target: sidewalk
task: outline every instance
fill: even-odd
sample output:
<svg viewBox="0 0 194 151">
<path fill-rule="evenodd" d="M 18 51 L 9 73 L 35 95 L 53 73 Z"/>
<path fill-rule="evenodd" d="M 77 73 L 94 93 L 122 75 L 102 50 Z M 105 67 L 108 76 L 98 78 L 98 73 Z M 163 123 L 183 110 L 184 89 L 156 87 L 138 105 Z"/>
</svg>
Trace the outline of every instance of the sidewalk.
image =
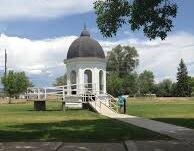
<svg viewBox="0 0 194 151">
<path fill-rule="evenodd" d="M 159 140 L 155 141 L 138 141 L 128 140 L 130 141 L 126 141 L 123 143 L 73 143 L 53 142 L 18 142 L 0 143 L 0 151 L 192 151 L 194 150 L 194 146 L 186 144 L 186 143 L 178 141 L 163 141 Z"/>
<path fill-rule="evenodd" d="M 124 145 L 121 143 L 72 143 L 54 142 L 8 142 L 4 143 L 0 143 L 0 151 L 125 151 Z"/>
<path fill-rule="evenodd" d="M 96 106 L 96 111 L 101 114 L 108 117 L 122 121 L 126 123 L 127 123 L 143 128 L 156 132 L 161 134 L 170 136 L 170 137 L 178 140 L 183 141 L 187 143 L 192 144 L 194 145 L 194 130 L 192 129 L 187 128 L 170 124 L 152 120 L 134 116 L 123 114 L 119 114 L 115 112 L 114 112 L 106 106 L 102 104 L 101 105 L 100 107 L 94 105 L 96 104 L 92 103 L 89 104 L 95 108 Z"/>
<path fill-rule="evenodd" d="M 108 117 L 114 118 L 121 121 L 143 128 L 156 132 L 161 134 L 166 135 L 170 137 L 178 140 L 183 141 L 190 144 L 194 144 L 194 130 L 192 129 L 187 128 L 170 124 L 166 123 L 143 118 L 127 115 L 112 115 Z"/>
</svg>

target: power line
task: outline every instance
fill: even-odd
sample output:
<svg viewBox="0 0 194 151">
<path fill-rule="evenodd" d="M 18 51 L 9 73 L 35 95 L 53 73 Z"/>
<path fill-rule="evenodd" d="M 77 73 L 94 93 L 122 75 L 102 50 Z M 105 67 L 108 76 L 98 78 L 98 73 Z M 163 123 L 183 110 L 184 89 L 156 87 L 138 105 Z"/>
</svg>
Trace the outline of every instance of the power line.
<svg viewBox="0 0 194 151">
<path fill-rule="evenodd" d="M 7 75 L 7 53 L 5 48 L 5 74 L 4 72 L 6 78 Z"/>
</svg>

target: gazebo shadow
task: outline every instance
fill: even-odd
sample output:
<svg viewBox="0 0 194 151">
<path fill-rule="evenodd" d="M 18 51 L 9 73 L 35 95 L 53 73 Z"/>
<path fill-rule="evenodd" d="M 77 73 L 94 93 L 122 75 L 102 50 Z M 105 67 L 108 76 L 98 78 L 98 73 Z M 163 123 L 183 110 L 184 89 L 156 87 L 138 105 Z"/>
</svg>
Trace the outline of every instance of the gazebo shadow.
<svg viewBox="0 0 194 151">
<path fill-rule="evenodd" d="M 46 109 L 45 112 L 55 112 L 58 111 L 56 112 L 60 111 L 65 113 L 67 110 L 73 110 L 80 111 L 84 109 L 78 109 L 80 108 L 76 109 L 67 109 L 64 111 L 61 109 Z M 37 112 L 41 112 L 39 111 L 34 110 L 36 109 L 31 109 L 26 111 Z M 44 112 L 43 110 L 42 112 Z"/>
<path fill-rule="evenodd" d="M 134 139 L 138 140 L 142 140 L 147 139 L 145 140 L 167 139 L 167 137 L 154 132 L 125 123 L 112 119 L 103 119 L 81 120 L 70 120 L 57 122 L 35 123 L 18 124 L 16 125 L 13 124 L 8 126 L 4 130 L 0 130 L 0 141 L 6 142 L 21 141 L 53 141 L 76 142 L 120 142 L 124 140 Z"/>
</svg>

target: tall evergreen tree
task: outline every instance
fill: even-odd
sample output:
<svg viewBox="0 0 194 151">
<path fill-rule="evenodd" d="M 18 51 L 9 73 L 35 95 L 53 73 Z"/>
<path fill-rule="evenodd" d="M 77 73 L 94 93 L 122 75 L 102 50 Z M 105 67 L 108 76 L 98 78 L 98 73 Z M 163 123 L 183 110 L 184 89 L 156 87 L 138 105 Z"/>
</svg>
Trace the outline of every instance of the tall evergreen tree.
<svg viewBox="0 0 194 151">
<path fill-rule="evenodd" d="M 191 96 L 192 88 L 191 89 L 190 79 L 188 75 L 187 68 L 182 58 L 181 60 L 178 68 L 177 77 L 177 81 L 176 90 L 177 96 L 182 97 L 186 97 Z"/>
</svg>

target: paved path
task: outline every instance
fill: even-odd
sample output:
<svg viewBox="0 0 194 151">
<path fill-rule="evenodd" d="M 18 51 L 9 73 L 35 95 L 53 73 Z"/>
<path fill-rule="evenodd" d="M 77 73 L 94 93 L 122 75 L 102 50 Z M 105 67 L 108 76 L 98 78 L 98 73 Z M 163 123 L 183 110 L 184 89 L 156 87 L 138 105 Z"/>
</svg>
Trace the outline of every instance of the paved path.
<svg viewBox="0 0 194 151">
<path fill-rule="evenodd" d="M 130 141 L 130 140 L 125 142 L 127 150 L 128 151 L 194 151 L 194 146 L 181 141 L 166 141 L 162 140 L 150 141 Z"/>
<path fill-rule="evenodd" d="M 54 142 L 10 142 L 8 143 L 0 143 L 0 151 L 127 151 L 122 143 L 72 143 Z"/>
<path fill-rule="evenodd" d="M 193 144 L 194 146 L 194 130 L 187 128 L 170 124 L 165 123 L 148 119 L 138 117 L 129 115 L 119 114 L 113 111 L 106 106 L 102 103 L 99 102 L 101 101 L 97 101 L 95 102 L 91 102 L 90 105 L 99 113 L 105 116 L 119 120 L 133 125 L 147 129 L 152 131 L 157 132 L 161 134 L 167 135 L 178 140 L 181 140 L 187 143 Z"/>
<path fill-rule="evenodd" d="M 53 142 L 14 142 L 0 143 L 0 151 L 194 151 L 194 146 L 178 141 L 165 141 L 161 140 L 151 141 L 136 141 L 130 140 L 122 143 L 73 143 Z"/>
</svg>

